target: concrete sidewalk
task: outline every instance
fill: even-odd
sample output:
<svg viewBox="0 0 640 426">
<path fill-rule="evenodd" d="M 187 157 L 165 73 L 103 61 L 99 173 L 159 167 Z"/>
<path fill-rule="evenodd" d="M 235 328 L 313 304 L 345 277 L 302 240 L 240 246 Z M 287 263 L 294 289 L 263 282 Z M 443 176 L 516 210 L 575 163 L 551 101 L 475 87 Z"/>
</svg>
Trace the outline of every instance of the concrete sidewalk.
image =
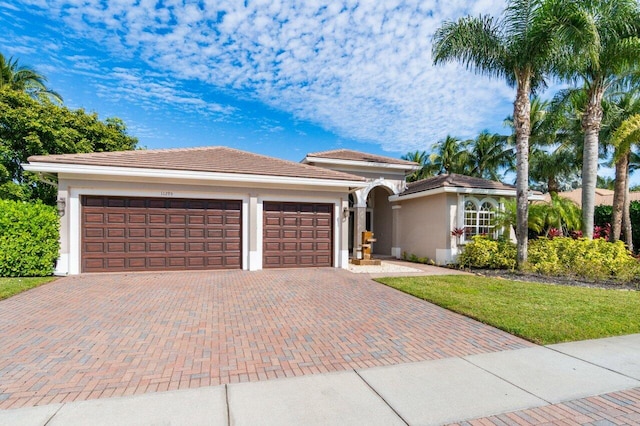
<svg viewBox="0 0 640 426">
<path fill-rule="evenodd" d="M 150 425 L 154 424 L 197 425 L 423 425 L 459 422 L 539 407 L 554 407 L 558 404 L 604 394 L 604 401 L 613 401 L 594 414 L 578 410 L 575 418 L 567 420 L 574 423 L 596 423 L 600 420 L 611 423 L 616 413 L 619 424 L 640 424 L 640 391 L 631 391 L 624 399 L 605 396 L 611 393 L 640 387 L 640 334 L 611 338 L 513 350 L 476 355 L 308 376 L 141 395 L 129 397 L 112 398 L 0 411 L 0 425 Z M 530 416 L 495 417 L 493 424 L 524 423 L 543 423 L 544 415 L 540 413 L 538 420 Z M 549 410 L 548 424 L 562 417 Z M 571 416 L 570 409 L 557 409 L 567 417 Z"/>
</svg>

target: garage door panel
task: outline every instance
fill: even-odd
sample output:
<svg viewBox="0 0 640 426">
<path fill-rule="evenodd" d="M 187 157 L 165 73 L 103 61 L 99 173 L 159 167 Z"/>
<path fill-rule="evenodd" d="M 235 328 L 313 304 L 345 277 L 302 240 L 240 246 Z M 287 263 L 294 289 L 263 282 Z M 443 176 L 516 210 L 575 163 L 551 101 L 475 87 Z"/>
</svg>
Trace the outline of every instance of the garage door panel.
<svg viewBox="0 0 640 426">
<path fill-rule="evenodd" d="M 109 238 L 125 238 L 126 234 L 126 232 L 125 228 L 107 228 L 106 230 L 108 239 Z M 97 231 L 104 231 L 104 229 L 97 229 Z M 93 235 L 98 238 L 101 236 L 97 235 Z M 103 232 L 98 232 L 103 234 L 105 233 Z"/>
<path fill-rule="evenodd" d="M 103 238 L 106 231 L 102 228 L 93 228 L 91 229 L 85 229 L 84 231 L 84 235 L 85 237 L 94 238 Z"/>
<path fill-rule="evenodd" d="M 263 264 L 264 268 L 293 267 L 331 266 L 333 257 L 332 250 L 332 221 L 333 205 L 329 204 L 273 202 L 264 202 L 263 207 Z"/>
<path fill-rule="evenodd" d="M 106 204 L 109 207 L 125 207 L 126 203 L 125 199 L 121 198 L 108 198 Z"/>
<path fill-rule="evenodd" d="M 84 218 L 84 219 L 86 223 L 99 224 L 104 224 L 104 214 L 102 213 L 92 213 L 90 214 L 86 214 Z"/>
<path fill-rule="evenodd" d="M 166 215 L 164 214 L 149 214 L 149 223 L 156 224 L 165 224 L 166 222 Z"/>
<path fill-rule="evenodd" d="M 201 225 L 205 223 L 205 219 L 204 215 L 196 215 L 190 214 L 188 218 L 188 223 L 191 224 L 199 224 Z"/>
<path fill-rule="evenodd" d="M 135 213 L 131 214 L 132 213 L 128 214 L 128 223 L 131 224 L 135 223 L 142 224 L 146 224 L 147 222 L 147 218 L 146 214 L 142 213 Z"/>
<path fill-rule="evenodd" d="M 331 243 L 329 242 L 317 242 L 315 245 L 315 249 L 319 251 L 326 251 L 330 250 L 331 246 Z"/>
<path fill-rule="evenodd" d="M 82 200 L 82 241 L 81 256 L 83 272 L 138 270 L 198 269 L 239 268 L 241 264 L 241 201 L 138 198 L 132 197 L 84 196 Z M 209 221 L 217 222 L 210 225 Z"/>
<path fill-rule="evenodd" d="M 184 242 L 172 242 L 167 244 L 168 248 L 167 246 L 169 252 L 182 252 L 186 251 L 186 243 Z"/>
<path fill-rule="evenodd" d="M 146 244 L 143 242 L 131 242 L 133 243 L 128 243 L 127 247 L 127 251 L 130 252 L 142 252 L 142 253 L 146 252 Z"/>
<path fill-rule="evenodd" d="M 187 231 L 185 228 L 168 228 L 168 238 L 185 238 Z"/>
<path fill-rule="evenodd" d="M 106 259 L 105 258 L 104 265 L 105 263 L 105 268 L 120 267 L 124 267 L 126 264 L 126 259 L 123 257 L 114 257 Z"/>
<path fill-rule="evenodd" d="M 300 233 L 300 238 L 303 239 L 313 239 L 315 238 L 315 234 L 314 229 L 302 229 L 298 232 Z"/>
<path fill-rule="evenodd" d="M 147 228 L 129 228 L 125 230 L 129 238 L 146 238 L 147 236 Z M 123 229 L 125 228 L 121 228 L 119 229 Z"/>
<path fill-rule="evenodd" d="M 95 253 L 103 253 L 105 250 L 105 243 L 93 242 L 85 245 L 85 250 L 86 252 Z"/>
<path fill-rule="evenodd" d="M 152 268 L 165 268 L 167 265 L 166 258 L 162 257 L 155 258 L 151 257 L 153 258 L 148 258 L 148 266 Z"/>
<path fill-rule="evenodd" d="M 149 228 L 148 231 L 148 237 L 151 238 L 166 238 L 168 233 L 166 229 L 162 228 Z M 142 235 L 143 239 L 146 235 Z M 171 237 L 170 233 L 168 237 Z"/>
<path fill-rule="evenodd" d="M 300 242 L 299 247 L 300 250 L 303 251 L 307 251 L 314 250 L 314 243 L 312 242 Z"/>
</svg>

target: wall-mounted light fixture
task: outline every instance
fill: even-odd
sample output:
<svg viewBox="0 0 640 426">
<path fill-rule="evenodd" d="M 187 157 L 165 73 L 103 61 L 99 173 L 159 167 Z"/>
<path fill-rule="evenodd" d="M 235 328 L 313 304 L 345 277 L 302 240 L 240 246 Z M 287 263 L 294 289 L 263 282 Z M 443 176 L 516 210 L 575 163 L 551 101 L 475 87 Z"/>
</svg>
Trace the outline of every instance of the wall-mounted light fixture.
<svg viewBox="0 0 640 426">
<path fill-rule="evenodd" d="M 59 216 L 64 216 L 66 208 L 66 202 L 65 198 L 59 198 L 56 203 L 57 209 Z"/>
<path fill-rule="evenodd" d="M 349 211 L 348 207 L 344 207 L 342 213 L 343 219 L 347 219 L 349 216 Z"/>
</svg>

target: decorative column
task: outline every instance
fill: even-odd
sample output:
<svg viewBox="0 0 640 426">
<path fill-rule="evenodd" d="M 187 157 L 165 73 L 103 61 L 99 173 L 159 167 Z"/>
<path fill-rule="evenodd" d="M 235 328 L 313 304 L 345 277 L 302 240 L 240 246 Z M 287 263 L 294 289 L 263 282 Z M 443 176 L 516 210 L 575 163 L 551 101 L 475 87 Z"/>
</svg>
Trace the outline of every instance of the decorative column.
<svg viewBox="0 0 640 426">
<path fill-rule="evenodd" d="M 354 228 L 353 255 L 354 259 L 362 259 L 362 250 L 361 243 L 362 234 L 366 229 L 366 204 L 357 204 L 353 206 L 354 210 Z"/>
<path fill-rule="evenodd" d="M 248 205 L 248 222 L 247 226 L 248 232 L 248 270 L 253 271 L 262 269 L 262 226 L 262 204 L 258 202 L 258 198 L 256 194 L 250 194 Z"/>
<path fill-rule="evenodd" d="M 395 204 L 391 206 L 392 212 L 392 240 L 391 255 L 399 259 L 402 257 L 402 252 L 400 236 L 401 230 L 400 210 L 402 206 L 399 204 Z"/>
</svg>

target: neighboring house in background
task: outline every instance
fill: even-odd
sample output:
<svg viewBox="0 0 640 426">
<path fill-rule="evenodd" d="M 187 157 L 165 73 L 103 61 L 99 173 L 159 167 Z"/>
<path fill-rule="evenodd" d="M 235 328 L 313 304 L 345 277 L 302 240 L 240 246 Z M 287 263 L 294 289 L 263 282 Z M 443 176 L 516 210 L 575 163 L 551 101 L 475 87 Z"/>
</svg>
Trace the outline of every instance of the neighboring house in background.
<svg viewBox="0 0 640 426">
<path fill-rule="evenodd" d="M 596 188 L 595 193 L 595 206 L 604 205 L 613 206 L 613 201 L 614 191 L 608 189 Z M 582 188 L 578 188 L 571 191 L 563 192 L 559 192 L 558 196 L 572 200 L 579 206 L 581 207 L 582 199 Z M 640 201 L 640 191 L 633 191 L 629 193 L 630 201 Z M 550 202 L 551 198 L 550 194 L 544 194 L 544 201 Z"/>
<path fill-rule="evenodd" d="M 417 163 L 344 149 L 308 154 L 301 164 L 224 147 L 133 151 L 39 156 L 30 157 L 23 169 L 39 174 L 49 182 L 57 177 L 61 223 L 61 250 L 55 274 L 63 275 L 87 272 L 231 269 L 259 270 L 265 268 L 334 266 L 346 269 L 350 256 L 359 257 L 360 233 L 366 229 L 375 232 L 374 254 L 400 256 L 405 252 L 434 259 L 441 264 L 451 262 L 457 254 L 457 239 L 450 234 L 454 228 L 465 228 L 460 244 L 474 234 L 493 233 L 490 220 L 501 199 L 516 197 L 515 187 L 501 183 L 458 175 L 442 175 L 406 185 L 405 176 L 421 168 Z"/>
</svg>

